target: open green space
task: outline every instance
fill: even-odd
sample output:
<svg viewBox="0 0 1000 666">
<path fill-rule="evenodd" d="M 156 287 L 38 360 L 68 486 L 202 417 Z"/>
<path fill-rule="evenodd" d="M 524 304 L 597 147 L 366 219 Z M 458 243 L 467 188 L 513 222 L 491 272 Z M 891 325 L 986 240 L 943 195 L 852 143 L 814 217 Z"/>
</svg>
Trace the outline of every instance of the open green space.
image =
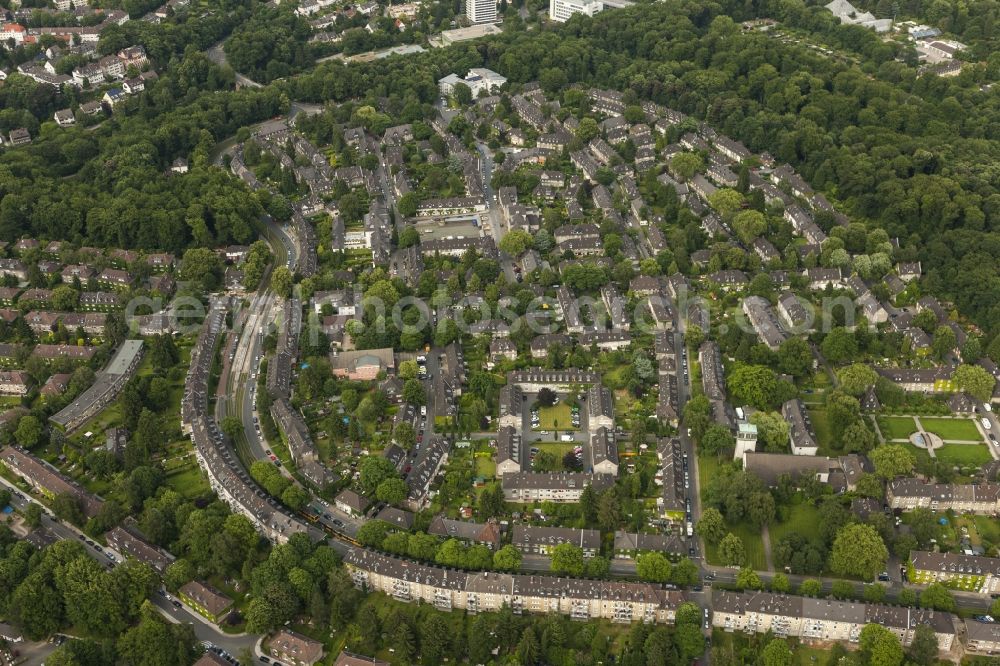
<svg viewBox="0 0 1000 666">
<path fill-rule="evenodd" d="M 917 429 L 915 421 L 912 417 L 883 417 L 878 419 L 878 425 L 883 435 L 887 440 L 894 439 L 907 439 Z"/>
<path fill-rule="evenodd" d="M 922 417 L 920 421 L 925 430 L 938 435 L 945 440 L 955 440 L 982 441 L 982 436 L 976 426 L 971 419 L 938 418 Z"/>
<path fill-rule="evenodd" d="M 924 449 L 907 442 L 908 443 L 903 444 L 904 448 L 909 451 L 919 466 L 928 464 L 930 459 L 928 452 Z"/>
<path fill-rule="evenodd" d="M 190 463 L 179 466 L 171 470 L 166 475 L 165 484 L 185 498 L 192 499 L 210 491 L 210 487 L 197 463 L 192 459 Z"/>
<path fill-rule="evenodd" d="M 794 533 L 800 534 L 807 539 L 811 540 L 820 538 L 820 519 L 818 509 L 810 503 L 798 498 L 786 507 L 787 513 L 785 520 L 773 523 L 769 526 L 769 530 L 772 546 L 789 534 Z"/>
<path fill-rule="evenodd" d="M 475 469 L 476 476 L 490 479 L 496 477 L 496 463 L 489 454 L 488 452 L 481 452 L 476 454 L 475 461 Z"/>
<path fill-rule="evenodd" d="M 992 456 L 985 445 L 964 444 L 945 444 L 939 449 L 935 450 L 936 458 L 943 462 L 955 465 L 982 465 L 992 460 Z"/>
<path fill-rule="evenodd" d="M 572 425 L 571 412 L 570 406 L 564 400 L 558 404 L 547 407 L 542 407 L 538 408 L 540 426 L 534 430 L 552 431 L 559 430 L 573 430 L 578 429 Z"/>
<path fill-rule="evenodd" d="M 727 530 L 742 540 L 746 555 L 746 564 L 756 570 L 761 571 L 767 568 L 762 538 L 760 531 L 748 525 L 732 525 L 727 523 Z M 706 558 L 709 564 L 722 565 L 723 563 L 719 555 L 717 545 L 706 543 Z"/>
<path fill-rule="evenodd" d="M 829 455 L 834 451 L 833 446 L 833 439 L 832 428 L 830 424 L 828 414 L 825 409 L 808 407 L 807 411 L 810 417 L 816 437 L 818 448 L 818 455 Z"/>
</svg>

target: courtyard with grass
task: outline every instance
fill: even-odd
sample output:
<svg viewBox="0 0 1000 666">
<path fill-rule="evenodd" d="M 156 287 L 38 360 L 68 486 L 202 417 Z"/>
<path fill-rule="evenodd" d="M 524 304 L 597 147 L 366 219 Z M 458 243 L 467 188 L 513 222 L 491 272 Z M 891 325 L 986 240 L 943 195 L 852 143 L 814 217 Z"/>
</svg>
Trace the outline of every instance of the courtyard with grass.
<svg viewBox="0 0 1000 666">
<path fill-rule="evenodd" d="M 539 418 L 539 426 L 532 429 L 544 431 L 567 430 L 575 430 L 579 428 L 572 426 L 571 410 L 570 405 L 563 400 L 558 404 L 546 407 L 544 406 L 538 408 Z"/>
<path fill-rule="evenodd" d="M 938 418 L 924 417 L 920 419 L 924 429 L 938 435 L 944 440 L 982 441 L 982 436 L 972 419 L 962 418 Z"/>
</svg>

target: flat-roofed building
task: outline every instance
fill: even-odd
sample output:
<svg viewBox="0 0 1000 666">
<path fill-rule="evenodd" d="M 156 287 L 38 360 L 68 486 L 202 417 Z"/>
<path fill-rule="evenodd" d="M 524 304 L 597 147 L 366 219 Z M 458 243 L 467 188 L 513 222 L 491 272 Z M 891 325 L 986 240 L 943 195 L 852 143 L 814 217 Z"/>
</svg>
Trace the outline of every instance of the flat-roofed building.
<svg viewBox="0 0 1000 666">
<path fill-rule="evenodd" d="M 69 432 L 74 430 L 101 411 L 115 399 L 135 372 L 142 358 L 143 344 L 142 340 L 124 340 L 105 369 L 96 376 L 94 383 L 71 403 L 49 419 Z"/>
</svg>

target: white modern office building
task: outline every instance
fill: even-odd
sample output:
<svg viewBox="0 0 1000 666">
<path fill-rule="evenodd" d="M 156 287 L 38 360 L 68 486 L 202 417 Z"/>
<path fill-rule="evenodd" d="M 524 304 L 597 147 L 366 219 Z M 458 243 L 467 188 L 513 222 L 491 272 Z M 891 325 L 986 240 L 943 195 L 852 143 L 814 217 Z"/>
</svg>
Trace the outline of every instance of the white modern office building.
<svg viewBox="0 0 1000 666">
<path fill-rule="evenodd" d="M 497 12 L 496 0 L 465 0 L 466 14 L 469 21 L 474 24 L 483 23 L 491 23 L 497 21 L 496 10 Z"/>
<path fill-rule="evenodd" d="M 603 8 L 603 4 L 602 0 L 550 0 L 550 5 L 549 16 L 551 20 L 561 22 L 568 20 L 574 14 L 581 13 L 591 17 L 600 12 Z"/>
</svg>

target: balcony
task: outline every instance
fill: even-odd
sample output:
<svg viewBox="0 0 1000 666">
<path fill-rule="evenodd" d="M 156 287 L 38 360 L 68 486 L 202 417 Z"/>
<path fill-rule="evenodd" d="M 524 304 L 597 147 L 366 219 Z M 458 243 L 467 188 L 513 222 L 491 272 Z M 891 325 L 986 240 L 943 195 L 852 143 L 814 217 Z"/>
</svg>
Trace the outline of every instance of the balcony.
<svg viewBox="0 0 1000 666">
<path fill-rule="evenodd" d="M 628 623 L 632 622 L 633 613 L 631 604 L 623 602 L 616 602 L 614 606 L 613 617 L 614 622 Z"/>
<path fill-rule="evenodd" d="M 452 609 L 452 602 L 451 595 L 443 590 L 435 590 L 434 598 L 433 602 L 434 606 L 440 610 L 449 611 Z"/>
<path fill-rule="evenodd" d="M 410 587 L 408 582 L 396 580 L 393 584 L 392 596 L 401 601 L 411 601 Z"/>
</svg>

